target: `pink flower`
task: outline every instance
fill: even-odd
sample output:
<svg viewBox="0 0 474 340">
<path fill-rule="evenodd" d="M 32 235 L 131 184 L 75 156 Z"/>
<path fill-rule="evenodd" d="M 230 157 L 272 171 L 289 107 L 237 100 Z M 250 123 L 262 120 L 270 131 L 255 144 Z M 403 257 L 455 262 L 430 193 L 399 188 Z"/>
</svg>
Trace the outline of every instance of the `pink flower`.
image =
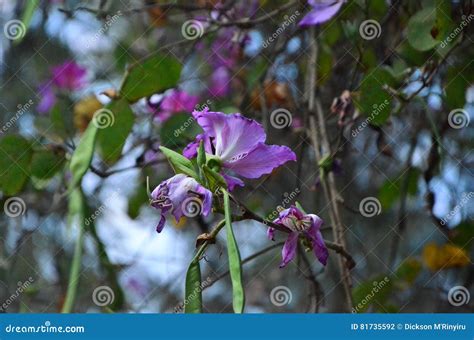
<svg viewBox="0 0 474 340">
<path fill-rule="evenodd" d="M 175 89 L 168 92 L 163 99 L 156 110 L 155 116 L 159 121 L 163 122 L 170 118 L 174 113 L 185 112 L 192 112 L 198 103 L 199 99 L 197 96 L 193 96 L 183 91 Z"/>
</svg>

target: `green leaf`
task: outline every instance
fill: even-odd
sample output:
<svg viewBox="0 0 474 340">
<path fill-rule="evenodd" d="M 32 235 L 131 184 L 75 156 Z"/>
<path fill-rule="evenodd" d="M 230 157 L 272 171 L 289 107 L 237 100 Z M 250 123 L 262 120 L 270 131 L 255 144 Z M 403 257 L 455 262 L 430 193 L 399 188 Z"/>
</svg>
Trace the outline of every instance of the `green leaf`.
<svg viewBox="0 0 474 340">
<path fill-rule="evenodd" d="M 97 141 L 98 149 L 103 160 L 108 163 L 115 163 L 121 156 L 123 147 L 127 138 L 133 127 L 135 117 L 128 103 L 124 99 L 116 101 L 113 101 L 104 108 L 97 111 L 94 115 L 93 121 L 90 123 L 98 125 Z"/>
<path fill-rule="evenodd" d="M 15 43 L 19 43 L 23 38 L 30 25 L 33 15 L 39 4 L 39 0 L 28 0 L 30 1 L 26 1 L 26 3 L 21 19 L 21 21 L 24 26 L 24 34 L 20 35 L 19 35 L 18 39 L 15 39 Z"/>
<path fill-rule="evenodd" d="M 208 165 L 203 165 L 201 168 L 205 177 L 210 190 L 213 192 L 215 192 L 221 188 L 227 188 L 227 183 L 223 177 L 223 176 L 218 173 L 210 168 L 209 167 Z"/>
<path fill-rule="evenodd" d="M 388 118 L 389 118 L 392 106 L 392 97 L 383 87 L 384 85 L 393 86 L 394 80 L 391 74 L 388 70 L 381 68 L 377 68 L 377 69 L 369 71 L 368 75 L 363 79 L 360 88 L 361 95 L 360 96 L 360 101 L 356 103 L 362 113 L 366 115 L 369 123 L 375 125 L 381 125 L 385 123 Z"/>
<path fill-rule="evenodd" d="M 60 149 L 45 149 L 36 151 L 33 155 L 31 163 L 31 175 L 37 179 L 43 180 L 47 180 L 52 178 L 59 171 L 60 171 L 65 161 L 65 157 L 64 150 Z"/>
<path fill-rule="evenodd" d="M 402 189 L 405 184 L 406 176 L 408 176 L 408 180 L 407 193 L 409 196 L 413 196 L 417 193 L 418 187 L 418 180 L 420 173 L 418 169 L 411 168 L 407 174 L 403 174 L 394 179 L 388 180 L 384 183 L 379 192 L 379 199 L 381 203 L 383 209 L 389 209 L 400 197 Z"/>
<path fill-rule="evenodd" d="M 97 133 L 97 127 L 93 124 L 89 124 L 72 156 L 70 164 L 70 169 L 72 174 L 72 178 L 70 183 L 69 190 L 71 190 L 81 183 L 82 178 L 88 170 L 91 163 L 94 151 Z"/>
<path fill-rule="evenodd" d="M 200 129 L 195 120 L 189 113 L 177 113 L 165 121 L 162 125 L 159 131 L 160 138 L 161 144 L 167 147 L 171 147 L 175 148 L 187 145 L 187 139 L 192 140 L 199 133 Z"/>
<path fill-rule="evenodd" d="M 201 277 L 201 273 L 199 261 L 199 256 L 196 256 L 191 262 L 188 268 L 186 276 L 185 291 L 185 296 L 184 307 L 185 313 L 202 313 L 202 296 Z"/>
<path fill-rule="evenodd" d="M 29 141 L 18 135 L 10 135 L 0 139 L 0 175 L 1 173 L 0 187 L 4 194 L 9 196 L 18 193 L 22 189 L 30 174 L 30 166 L 33 153 L 32 145 Z"/>
<path fill-rule="evenodd" d="M 229 267 L 233 291 L 233 308 L 235 313 L 243 313 L 245 303 L 245 299 L 242 278 L 242 271 L 240 253 L 234 235 L 232 227 L 230 203 L 228 193 L 225 189 L 221 189 L 224 196 L 224 203 L 225 217 L 227 240 L 227 244 Z"/>
<path fill-rule="evenodd" d="M 379 305 L 384 305 L 387 301 L 393 289 L 393 280 L 387 276 L 379 276 L 373 279 L 375 280 L 367 281 L 363 282 L 353 289 L 353 298 L 354 302 L 353 311 L 359 313 L 365 312 L 372 304 L 376 307 Z"/>
<path fill-rule="evenodd" d="M 471 59 L 467 64 L 460 66 L 452 67 L 448 69 L 445 89 L 446 93 L 445 99 L 447 104 L 450 109 L 454 109 L 463 108 L 466 102 L 465 94 L 468 87 L 474 84 L 474 64 Z"/>
<path fill-rule="evenodd" d="M 125 76 L 120 91 L 120 96 L 131 102 L 134 102 L 140 99 L 165 90 L 174 87 L 179 80 L 182 66 L 180 62 L 175 57 L 160 55 L 154 55 L 130 67 Z"/>
<path fill-rule="evenodd" d="M 464 249 L 469 250 L 471 246 L 474 242 L 474 223 L 468 220 L 462 222 L 453 229 L 451 233 L 451 241 L 455 244 Z M 471 198 L 466 199 L 467 195 L 462 198 L 457 205 L 468 204 L 462 202 L 464 201 L 468 202 Z"/>
<path fill-rule="evenodd" d="M 198 180 L 198 176 L 195 171 L 192 162 L 188 159 L 180 154 L 174 151 L 163 146 L 160 146 L 159 148 L 167 158 L 171 166 L 176 174 L 181 173 L 185 174 Z"/>
<path fill-rule="evenodd" d="M 84 244 L 85 208 L 84 199 L 82 191 L 78 188 L 70 192 L 69 201 L 68 221 L 71 223 L 77 216 L 78 224 L 78 229 L 79 227 L 77 238 L 70 270 L 68 286 L 64 303 L 61 310 L 61 313 L 71 313 L 75 303 L 78 285 L 79 283 L 82 258 L 83 242 Z"/>
<path fill-rule="evenodd" d="M 139 214 L 140 210 L 140 209 L 144 204 L 148 203 L 149 199 L 147 194 L 147 190 L 146 186 L 143 184 L 138 186 L 134 194 L 129 198 L 128 203 L 128 215 L 133 219 L 137 218 Z"/>
<path fill-rule="evenodd" d="M 421 51 L 427 51 L 433 48 L 438 45 L 439 41 L 433 37 L 434 32 L 438 29 L 434 29 L 436 20 L 436 16 L 437 12 L 435 7 L 428 7 L 423 9 L 410 18 L 407 28 L 407 37 L 409 42 L 414 49 Z"/>
<path fill-rule="evenodd" d="M 406 288 L 412 285 L 418 276 L 422 269 L 422 265 L 420 261 L 412 257 L 408 257 L 410 258 L 405 259 L 401 265 L 397 268 L 396 273 L 397 280 L 396 282 L 398 286 L 401 286 L 401 288 Z"/>
</svg>

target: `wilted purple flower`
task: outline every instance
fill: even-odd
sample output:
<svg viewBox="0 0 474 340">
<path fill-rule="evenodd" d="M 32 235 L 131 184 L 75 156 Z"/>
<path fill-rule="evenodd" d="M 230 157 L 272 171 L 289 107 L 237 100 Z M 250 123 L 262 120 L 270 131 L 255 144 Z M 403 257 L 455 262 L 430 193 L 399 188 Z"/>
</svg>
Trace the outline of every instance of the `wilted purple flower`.
<svg viewBox="0 0 474 340">
<path fill-rule="evenodd" d="M 194 111 L 193 115 L 197 122 L 203 129 L 204 133 L 198 136 L 195 141 L 188 145 L 183 152 L 186 157 L 191 158 L 195 157 L 200 141 L 203 141 L 206 153 L 216 156 L 216 160 L 222 168 L 247 178 L 258 178 L 265 174 L 269 174 L 276 168 L 289 161 L 296 161 L 296 156 L 292 150 L 285 146 L 265 144 L 266 135 L 262 126 L 258 123 L 237 113 L 228 115 L 220 112 L 211 112 L 206 108 L 202 111 Z M 230 191 L 237 185 L 243 186 L 243 182 L 239 179 L 228 174 L 224 174 Z"/>
<path fill-rule="evenodd" d="M 336 15 L 342 6 L 345 0 L 308 0 L 308 4 L 312 7 L 312 10 L 297 24 L 301 27 L 306 27 L 320 24 L 325 22 L 329 20 Z"/>
<path fill-rule="evenodd" d="M 163 122 L 170 118 L 174 113 L 185 112 L 189 112 L 193 110 L 198 103 L 199 100 L 197 96 L 191 95 L 184 91 L 176 89 L 174 89 L 165 95 L 158 108 L 155 115 L 161 122 Z"/>
<path fill-rule="evenodd" d="M 194 179 L 183 174 L 178 174 L 163 182 L 159 186 L 155 188 L 151 194 L 152 199 L 151 204 L 154 208 L 161 210 L 161 217 L 156 229 L 158 233 L 162 231 L 165 223 L 167 212 L 172 213 L 177 223 L 182 216 L 194 217 L 201 214 L 206 216 L 210 213 L 212 206 L 212 193 L 207 189 L 202 186 Z"/>
<path fill-rule="evenodd" d="M 291 207 L 280 212 L 279 217 L 273 222 L 287 228 L 290 232 L 282 250 L 282 261 L 280 265 L 280 269 L 285 266 L 295 257 L 298 243 L 298 239 L 300 235 L 307 237 L 311 242 L 314 254 L 323 265 L 326 265 L 328 256 L 328 251 L 325 244 L 320 230 L 323 220 L 315 214 L 305 214 L 295 206 L 291 206 Z M 273 240 L 275 229 L 271 227 L 267 229 L 267 236 Z"/>
</svg>

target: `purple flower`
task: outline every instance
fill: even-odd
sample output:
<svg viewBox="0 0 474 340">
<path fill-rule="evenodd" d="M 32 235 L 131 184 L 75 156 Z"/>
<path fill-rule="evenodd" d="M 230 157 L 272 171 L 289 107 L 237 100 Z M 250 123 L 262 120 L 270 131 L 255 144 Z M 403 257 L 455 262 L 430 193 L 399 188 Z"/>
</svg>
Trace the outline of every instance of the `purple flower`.
<svg viewBox="0 0 474 340">
<path fill-rule="evenodd" d="M 190 95 L 186 92 L 179 90 L 176 89 L 172 90 L 163 98 L 155 115 L 159 121 L 163 122 L 170 118 L 174 113 L 185 112 L 189 112 L 193 110 L 198 103 L 199 100 L 198 97 Z"/>
<path fill-rule="evenodd" d="M 51 85 L 47 83 L 42 83 L 39 87 L 39 93 L 41 98 L 39 103 L 37 107 L 38 112 L 43 114 L 49 112 L 54 106 L 56 102 L 56 97 L 53 89 Z"/>
<path fill-rule="evenodd" d="M 51 79 L 39 85 L 39 91 L 41 98 L 40 102 L 37 107 L 37 110 L 41 113 L 45 113 L 50 111 L 56 103 L 56 90 L 74 91 L 79 89 L 86 85 L 86 74 L 87 70 L 83 68 L 73 61 L 67 61 L 60 65 L 53 67 L 51 71 L 52 75 Z"/>
<path fill-rule="evenodd" d="M 296 156 L 292 150 L 285 146 L 271 145 L 265 144 L 266 136 L 263 128 L 260 124 L 237 113 L 228 115 L 220 112 L 210 112 L 207 108 L 202 111 L 194 111 L 193 115 L 197 122 L 204 130 L 203 134 L 197 136 L 196 140 L 187 146 L 182 153 L 188 158 L 195 158 L 200 141 L 203 141 L 206 153 L 213 155 L 221 168 L 232 172 L 243 177 L 254 179 L 270 173 L 276 168 L 289 161 L 296 161 Z M 238 178 L 231 176 L 227 173 L 223 173 L 230 191 L 237 185 L 243 186 L 243 182 Z"/>
<path fill-rule="evenodd" d="M 328 256 L 328 251 L 325 244 L 320 230 L 323 220 L 315 214 L 303 214 L 303 212 L 294 206 L 291 207 L 280 212 L 279 217 L 273 222 L 287 228 L 290 232 L 282 250 L 282 261 L 280 265 L 280 269 L 284 267 L 295 257 L 299 236 L 302 235 L 310 240 L 312 245 L 314 254 L 323 265 L 326 265 Z M 275 229 L 271 227 L 267 229 L 267 236 L 273 240 Z"/>
<path fill-rule="evenodd" d="M 336 15 L 342 6 L 345 0 L 308 0 L 308 4 L 312 7 L 312 10 L 297 24 L 301 27 L 306 27 L 321 24 L 329 20 Z"/>
<path fill-rule="evenodd" d="M 217 98 L 227 96 L 230 92 L 231 76 L 229 70 L 225 66 L 221 66 L 215 70 L 212 74 L 210 80 L 209 91 L 210 95 Z"/>
<path fill-rule="evenodd" d="M 172 214 L 177 222 L 184 216 L 190 217 L 194 217 L 200 214 L 206 216 L 210 213 L 212 206 L 212 193 L 201 185 L 194 179 L 183 174 L 178 174 L 163 182 L 159 186 L 155 188 L 151 194 L 152 199 L 151 204 L 154 208 L 161 210 L 161 217 L 156 229 L 159 234 L 164 227 L 166 216 L 168 212 Z"/>
<path fill-rule="evenodd" d="M 62 64 L 57 66 L 52 69 L 53 78 L 52 79 L 53 83 L 60 89 L 72 91 L 77 90 L 83 87 L 86 83 L 86 76 L 87 70 L 79 65 L 74 61 L 67 61 Z"/>
</svg>

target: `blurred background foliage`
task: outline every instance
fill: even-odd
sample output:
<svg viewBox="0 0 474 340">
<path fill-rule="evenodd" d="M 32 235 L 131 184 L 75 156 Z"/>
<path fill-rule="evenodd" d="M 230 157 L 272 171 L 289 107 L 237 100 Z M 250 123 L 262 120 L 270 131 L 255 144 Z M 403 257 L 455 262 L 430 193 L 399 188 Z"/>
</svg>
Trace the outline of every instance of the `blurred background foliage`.
<svg viewBox="0 0 474 340">
<path fill-rule="evenodd" d="M 154 232 L 159 215 L 150 208 L 145 179 L 154 187 L 173 173 L 157 148 L 162 145 L 179 151 L 201 131 L 187 111 L 179 108 L 167 119 L 158 119 L 156 109 L 171 89 L 179 89 L 197 98 L 196 108 L 209 107 L 212 111 L 239 112 L 264 124 L 269 143 L 288 145 L 298 156 L 298 161 L 237 189 L 233 194 L 261 216 L 269 216 L 280 207 L 286 207 L 298 200 L 309 211 L 325 219 L 324 238 L 332 239 L 327 201 L 324 197 L 308 125 L 307 92 L 310 30 L 297 27 L 297 23 L 310 8 L 305 1 L 224 1 L 224 9 L 216 10 L 218 1 L 26 1 L 2 0 L 0 6 L 2 27 L 19 18 L 26 28 L 21 38 L 9 39 L 6 33 L 0 36 L 1 95 L 0 178 L 1 201 L 5 208 L 9 198 L 20 198 L 24 207 L 19 215 L 0 214 L 0 302 L 11 300 L 4 312 L 57 312 L 64 308 L 71 273 L 77 270 L 78 286 L 73 311 L 175 312 L 183 298 L 185 270 L 194 253 L 196 236 L 211 229 L 215 217 L 183 219 L 159 235 Z M 315 29 L 318 49 L 316 91 L 321 101 L 332 152 L 327 166 L 335 175 L 347 249 L 358 265 L 351 271 L 355 312 L 473 312 L 474 301 L 455 307 L 448 302 L 448 293 L 453 286 L 463 286 L 473 292 L 474 268 L 472 263 L 473 215 L 473 129 L 468 120 L 473 116 L 474 91 L 473 2 L 469 0 L 404 1 L 348 0 L 333 19 Z M 280 248 L 276 247 L 244 264 L 244 280 L 247 297 L 246 312 L 333 312 L 343 310 L 344 301 L 335 252 L 325 268 L 302 251 L 295 264 L 279 270 Z M 40 85 L 53 79 L 52 68 L 72 59 L 87 71 L 85 87 L 55 91 L 56 103 L 45 113 L 37 109 L 46 94 Z M 235 228 L 243 260 L 270 245 L 262 224 L 240 221 Z M 231 312 L 230 278 L 224 277 L 203 291 L 205 312 Z M 213 282 L 226 272 L 225 242 L 221 237 L 205 255 L 202 278 Z M 104 108 L 113 112 L 114 124 L 91 133 L 93 114 Z M 95 288 L 106 285 L 113 290 L 114 301 L 104 309 L 91 300 Z M 271 290 L 282 285 L 289 288 L 293 297 L 284 307 L 270 303 Z M 202 20 L 203 34 L 195 39 L 183 38 L 183 23 L 191 19 Z M 359 203 L 366 197 L 376 197 L 381 207 L 371 218 L 360 213 Z M 282 129 L 273 126 L 270 113 L 277 109 L 289 111 L 292 123 Z M 376 20 L 381 32 L 373 38 L 365 40 L 359 29 L 365 20 Z M 460 110 L 467 125 L 453 127 L 449 119 L 452 110 Z M 83 200 L 67 192 L 73 181 L 82 181 Z M 31 277 L 33 283 L 18 296 L 18 288 Z M 90 139 L 80 152 L 77 143 Z M 82 256 L 77 264 L 78 245 Z M 74 218 L 80 210 L 83 219 Z M 82 230 L 80 220 L 88 221 Z"/>
</svg>

